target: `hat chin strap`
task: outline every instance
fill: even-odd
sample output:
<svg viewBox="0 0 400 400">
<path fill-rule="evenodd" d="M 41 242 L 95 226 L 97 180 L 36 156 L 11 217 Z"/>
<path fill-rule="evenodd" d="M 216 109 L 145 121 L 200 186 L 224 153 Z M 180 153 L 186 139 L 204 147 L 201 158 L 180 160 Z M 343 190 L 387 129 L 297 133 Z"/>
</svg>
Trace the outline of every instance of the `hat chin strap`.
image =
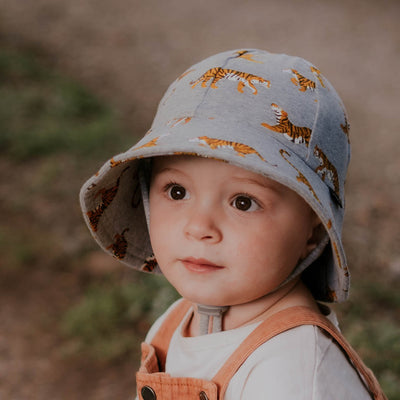
<svg viewBox="0 0 400 400">
<path fill-rule="evenodd" d="M 205 335 L 209 333 L 214 333 L 222 331 L 222 319 L 223 315 L 229 308 L 229 306 L 212 306 L 197 304 L 197 310 L 200 316 L 199 335 Z"/>
</svg>

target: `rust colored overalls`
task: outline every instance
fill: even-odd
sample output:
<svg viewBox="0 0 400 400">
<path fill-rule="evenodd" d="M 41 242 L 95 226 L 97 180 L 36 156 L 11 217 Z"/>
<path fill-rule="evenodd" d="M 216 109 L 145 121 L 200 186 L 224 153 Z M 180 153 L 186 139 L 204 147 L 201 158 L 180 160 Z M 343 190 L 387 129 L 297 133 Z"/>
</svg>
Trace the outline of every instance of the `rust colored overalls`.
<svg viewBox="0 0 400 400">
<path fill-rule="evenodd" d="M 246 338 L 217 373 L 211 381 L 196 378 L 182 377 L 172 377 L 164 372 L 167 353 L 170 341 L 174 332 L 188 311 L 191 305 L 186 301 L 181 301 L 169 314 L 166 318 L 150 344 L 142 343 L 142 358 L 141 365 L 136 377 L 138 395 L 140 400 L 222 400 L 231 378 L 254 350 L 273 337 L 289 329 L 302 325 L 313 325 L 319 327 L 335 340 L 364 380 L 372 398 L 376 400 L 387 400 L 371 370 L 366 367 L 360 358 L 343 336 L 331 322 L 322 315 L 306 307 L 292 307 L 279 312 L 266 319 Z"/>
</svg>

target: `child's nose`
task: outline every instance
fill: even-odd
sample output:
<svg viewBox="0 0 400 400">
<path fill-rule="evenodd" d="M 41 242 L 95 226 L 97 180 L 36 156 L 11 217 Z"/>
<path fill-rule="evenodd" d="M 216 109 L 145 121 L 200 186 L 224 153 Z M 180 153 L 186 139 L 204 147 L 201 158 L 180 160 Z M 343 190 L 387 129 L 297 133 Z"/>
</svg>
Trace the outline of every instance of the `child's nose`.
<svg viewBox="0 0 400 400">
<path fill-rule="evenodd" d="M 188 218 L 185 227 L 185 235 L 190 239 L 194 239 L 208 242 L 209 243 L 218 243 L 222 238 L 222 233 L 217 221 L 217 217 L 215 212 L 209 212 L 206 210 L 198 210 L 192 212 Z"/>
</svg>

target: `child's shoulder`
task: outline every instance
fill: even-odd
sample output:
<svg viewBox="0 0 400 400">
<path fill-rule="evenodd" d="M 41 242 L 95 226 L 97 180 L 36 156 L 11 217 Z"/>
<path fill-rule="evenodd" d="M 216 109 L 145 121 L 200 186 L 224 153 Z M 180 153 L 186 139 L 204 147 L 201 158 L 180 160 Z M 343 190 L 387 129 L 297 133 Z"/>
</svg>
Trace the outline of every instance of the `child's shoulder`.
<svg viewBox="0 0 400 400">
<path fill-rule="evenodd" d="M 308 325 L 303 325 L 282 333 L 269 340 L 252 353 L 233 378 L 229 390 L 234 392 L 237 388 L 242 387 L 242 398 L 256 398 L 256 394 L 267 391 L 272 395 L 284 399 L 288 398 L 305 399 L 328 399 L 345 398 L 350 400 L 371 399 L 358 375 L 336 343 L 316 326 Z"/>
<path fill-rule="evenodd" d="M 147 334 L 145 340 L 146 343 L 151 343 L 151 342 L 155 335 L 162 325 L 166 318 L 171 312 L 173 310 L 181 304 L 184 300 L 180 298 L 170 305 L 164 313 L 159 317 L 157 319 L 153 324 Z"/>
</svg>

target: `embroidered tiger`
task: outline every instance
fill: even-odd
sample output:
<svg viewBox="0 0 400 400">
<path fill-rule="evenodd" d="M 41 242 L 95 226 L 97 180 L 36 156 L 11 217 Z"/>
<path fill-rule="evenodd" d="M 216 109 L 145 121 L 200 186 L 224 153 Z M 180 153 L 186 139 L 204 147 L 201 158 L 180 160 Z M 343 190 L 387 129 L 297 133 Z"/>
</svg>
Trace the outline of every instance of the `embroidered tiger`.
<svg viewBox="0 0 400 400">
<path fill-rule="evenodd" d="M 307 78 L 294 69 L 287 69 L 283 71 L 285 72 L 289 72 L 294 76 L 290 79 L 294 85 L 299 86 L 299 91 L 304 92 L 308 91 L 306 90 L 308 89 L 313 91 L 316 87 L 316 83 L 313 81 Z"/>
<path fill-rule="evenodd" d="M 195 141 L 200 142 L 200 145 L 204 146 L 208 146 L 212 149 L 223 148 L 228 148 L 234 150 L 239 157 L 244 157 L 250 154 L 256 154 L 262 161 L 266 161 L 255 149 L 249 146 L 244 144 L 220 139 L 210 138 L 206 136 L 203 136 L 195 139 L 191 139 L 191 141 Z"/>
<path fill-rule="evenodd" d="M 314 149 L 314 155 L 319 159 L 320 165 L 314 170 L 321 178 L 324 182 L 327 178 L 332 184 L 334 193 L 332 193 L 337 201 L 341 207 L 342 206 L 340 194 L 339 184 L 339 180 L 336 168 L 329 160 L 323 151 L 316 145 Z"/>
<path fill-rule="evenodd" d="M 288 117 L 287 111 L 285 111 L 275 103 L 271 103 L 271 107 L 275 114 L 277 125 L 272 126 L 266 123 L 261 123 L 261 125 L 268 129 L 281 133 L 288 139 L 293 142 L 298 144 L 303 143 L 308 147 L 312 132 L 311 128 L 305 127 L 300 127 L 292 124 Z"/>
<path fill-rule="evenodd" d="M 216 85 L 220 80 L 225 79 L 236 81 L 239 81 L 237 89 L 240 93 L 244 93 L 243 89 L 245 86 L 252 90 L 255 96 L 258 92 L 254 84 L 257 83 L 269 88 L 271 82 L 262 78 L 251 74 L 230 69 L 226 69 L 219 67 L 215 67 L 217 68 L 212 68 L 205 72 L 200 78 L 195 81 L 191 81 L 192 88 L 196 87 L 200 82 L 202 87 L 207 87 L 207 83 L 211 80 L 211 84 L 210 87 L 214 89 L 218 88 Z"/>
<path fill-rule="evenodd" d="M 127 228 L 123 230 L 121 234 L 117 233 L 114 237 L 114 242 L 105 249 L 110 250 L 111 250 L 113 254 L 117 259 L 122 260 L 126 255 L 128 243 L 124 236 L 124 235 L 128 230 L 129 232 L 129 228 Z"/>
<path fill-rule="evenodd" d="M 292 165 L 294 164 L 285 156 L 291 157 L 290 153 L 283 149 L 280 149 L 280 153 L 283 159 L 296 170 L 298 174 L 296 177 L 297 180 L 302 183 L 306 185 L 313 195 L 315 199 L 319 202 L 321 202 L 320 201 L 316 193 L 310 183 L 307 179 L 296 166 Z"/>
<path fill-rule="evenodd" d="M 259 63 L 263 63 L 260 61 L 254 60 L 252 57 L 254 56 L 247 50 L 240 50 L 242 51 L 238 51 L 234 54 L 237 54 L 236 58 L 242 58 L 252 62 Z"/>
<path fill-rule="evenodd" d="M 93 210 L 87 212 L 86 214 L 89 220 L 89 223 L 94 233 L 97 231 L 99 221 L 101 217 L 114 199 L 118 191 L 122 174 L 130 167 L 126 167 L 122 172 L 118 178 L 116 184 L 112 187 L 108 189 L 102 188 L 96 193 L 95 198 L 99 195 L 101 195 L 101 203 Z"/>
</svg>

